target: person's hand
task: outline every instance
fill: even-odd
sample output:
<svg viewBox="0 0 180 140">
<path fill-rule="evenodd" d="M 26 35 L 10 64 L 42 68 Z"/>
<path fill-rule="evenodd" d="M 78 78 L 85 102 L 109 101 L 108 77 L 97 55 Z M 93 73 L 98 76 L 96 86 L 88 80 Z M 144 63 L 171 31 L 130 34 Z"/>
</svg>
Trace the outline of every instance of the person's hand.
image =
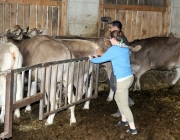
<svg viewBox="0 0 180 140">
<path fill-rule="evenodd" d="M 96 50 L 97 55 L 100 55 L 100 57 L 103 53 L 101 49 L 99 48 L 97 49 Z"/>
<path fill-rule="evenodd" d="M 91 55 L 88 56 L 90 60 L 94 57 Z"/>
</svg>

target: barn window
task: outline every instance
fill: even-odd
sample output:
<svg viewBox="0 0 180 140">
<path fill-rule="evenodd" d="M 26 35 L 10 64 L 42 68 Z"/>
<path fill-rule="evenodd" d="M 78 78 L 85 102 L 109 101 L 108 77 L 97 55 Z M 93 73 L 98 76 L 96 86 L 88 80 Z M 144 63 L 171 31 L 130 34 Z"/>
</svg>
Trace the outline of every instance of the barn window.
<svg viewBox="0 0 180 140">
<path fill-rule="evenodd" d="M 147 6 L 151 6 L 162 7 L 166 7 L 167 0 L 104 0 L 104 4 L 112 4 L 127 5 L 132 5 Z"/>
</svg>

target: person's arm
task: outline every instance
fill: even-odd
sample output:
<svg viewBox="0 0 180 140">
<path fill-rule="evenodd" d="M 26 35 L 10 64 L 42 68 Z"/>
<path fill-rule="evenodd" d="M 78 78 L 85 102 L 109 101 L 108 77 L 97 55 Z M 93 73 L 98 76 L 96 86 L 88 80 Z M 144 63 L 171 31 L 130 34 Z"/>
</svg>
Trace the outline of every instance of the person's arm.
<svg viewBox="0 0 180 140">
<path fill-rule="evenodd" d="M 95 58 L 90 59 L 91 62 L 96 63 L 101 63 L 105 62 L 110 61 L 116 57 L 116 52 L 113 47 L 112 47 L 108 49 L 101 57 Z"/>
</svg>

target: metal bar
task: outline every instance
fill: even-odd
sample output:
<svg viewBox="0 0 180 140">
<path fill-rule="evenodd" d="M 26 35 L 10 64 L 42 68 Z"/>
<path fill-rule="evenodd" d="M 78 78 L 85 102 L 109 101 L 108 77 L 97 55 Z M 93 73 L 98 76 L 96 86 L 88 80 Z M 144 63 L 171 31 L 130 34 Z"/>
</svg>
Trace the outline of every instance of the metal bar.
<svg viewBox="0 0 180 140">
<path fill-rule="evenodd" d="M 47 95 L 48 95 L 47 108 L 47 113 L 50 109 L 50 93 L 51 89 L 50 91 L 51 84 L 51 80 L 52 70 L 52 66 L 50 66 L 49 69 L 48 84 Z M 46 85 L 46 87 L 47 87 L 47 86 Z"/>
<path fill-rule="evenodd" d="M 81 101 L 83 93 L 84 84 L 84 80 L 85 68 L 84 69 L 85 65 L 85 60 L 83 60 L 82 65 L 82 73 L 81 86 L 81 90 L 80 95 L 81 93 L 80 98 Z"/>
<path fill-rule="evenodd" d="M 21 91 L 22 95 L 20 96 L 22 97 L 21 100 L 23 98 L 24 90 L 24 81 L 25 75 L 25 71 L 24 71 L 21 73 L 22 77 L 22 86 L 23 84 Z"/>
<path fill-rule="evenodd" d="M 70 98 L 70 102 L 72 102 L 72 94 L 74 94 L 73 88 L 74 84 L 74 71 L 75 65 L 73 61 L 72 64 L 73 66 L 71 76 L 72 76 L 71 79 L 71 89 Z"/>
<path fill-rule="evenodd" d="M 55 109 L 56 103 L 56 94 L 57 88 L 57 84 L 58 70 L 58 66 L 56 64 L 56 68 L 54 78 L 54 93 L 50 93 L 55 95 L 52 97 L 54 97 L 53 102 L 54 106 L 53 111 Z"/>
<path fill-rule="evenodd" d="M 90 61 L 88 59 L 87 65 L 88 63 L 87 69 L 87 73 L 86 86 L 86 92 L 85 97 L 87 98 L 88 91 L 89 81 L 89 71 L 90 65 Z"/>
<path fill-rule="evenodd" d="M 35 71 L 35 94 L 37 94 L 37 89 L 38 77 L 38 68 L 36 68 Z"/>
<path fill-rule="evenodd" d="M 55 61 L 46 63 L 42 63 L 35 65 L 24 67 L 22 67 L 18 69 L 14 69 L 15 72 L 20 72 L 25 71 L 31 69 L 33 69 L 39 67 L 39 68 L 42 67 L 46 67 L 51 65 L 62 64 L 66 63 L 71 62 L 82 60 L 87 60 L 90 58 L 88 57 L 81 57 L 83 58 L 70 59 L 58 61 Z M 1 72 L 0 73 L 1 74 L 5 73 L 7 72 L 3 71 Z"/>
<path fill-rule="evenodd" d="M 63 81 L 63 75 L 64 69 L 64 65 L 62 65 L 60 76 L 61 80 L 60 78 L 60 83 L 59 90 L 60 88 L 59 95 L 59 107 L 61 107 L 62 101 L 62 96 L 63 92 L 62 94 Z"/>
<path fill-rule="evenodd" d="M 65 95 L 65 106 L 67 103 L 67 97 L 68 89 L 68 85 L 69 73 L 69 69 L 70 65 L 69 67 L 70 63 L 68 63 L 67 70 L 66 81 L 66 85 L 65 90 L 66 88 L 67 92 Z"/>
<path fill-rule="evenodd" d="M 79 73 L 80 65 L 80 61 L 78 61 L 77 75 L 76 80 L 77 84 L 76 82 L 76 88 L 75 101 L 77 101 L 78 93 L 78 89 L 79 91 L 78 87 L 79 81 Z"/>
<path fill-rule="evenodd" d="M 98 96 L 98 90 L 99 76 L 99 66 L 101 65 L 97 64 L 96 65 L 96 79 L 95 92 L 95 96 Z"/>
<path fill-rule="evenodd" d="M 28 90 L 27 97 L 31 96 L 30 95 L 31 87 L 31 76 L 32 70 L 33 69 L 29 70 L 28 81 Z"/>
<path fill-rule="evenodd" d="M 17 73 L 14 73 L 14 82 L 13 95 L 13 104 L 16 100 L 16 96 L 17 86 Z"/>
<path fill-rule="evenodd" d="M 46 73 L 45 68 L 46 67 L 42 68 L 41 75 L 41 83 L 40 92 L 43 93 L 44 93 L 44 98 L 40 100 L 39 109 L 39 120 L 43 120 L 44 108 L 45 93 L 45 77 Z"/>
</svg>

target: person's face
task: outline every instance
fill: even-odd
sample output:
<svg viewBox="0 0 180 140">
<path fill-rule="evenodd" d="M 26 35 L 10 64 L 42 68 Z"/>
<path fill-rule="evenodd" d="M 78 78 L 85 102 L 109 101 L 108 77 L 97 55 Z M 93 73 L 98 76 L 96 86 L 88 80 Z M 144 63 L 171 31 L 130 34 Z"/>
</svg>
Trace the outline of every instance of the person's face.
<svg viewBox="0 0 180 140">
<path fill-rule="evenodd" d="M 110 25 L 109 30 L 111 32 L 115 30 L 117 30 L 119 29 L 115 26 Z"/>
</svg>

